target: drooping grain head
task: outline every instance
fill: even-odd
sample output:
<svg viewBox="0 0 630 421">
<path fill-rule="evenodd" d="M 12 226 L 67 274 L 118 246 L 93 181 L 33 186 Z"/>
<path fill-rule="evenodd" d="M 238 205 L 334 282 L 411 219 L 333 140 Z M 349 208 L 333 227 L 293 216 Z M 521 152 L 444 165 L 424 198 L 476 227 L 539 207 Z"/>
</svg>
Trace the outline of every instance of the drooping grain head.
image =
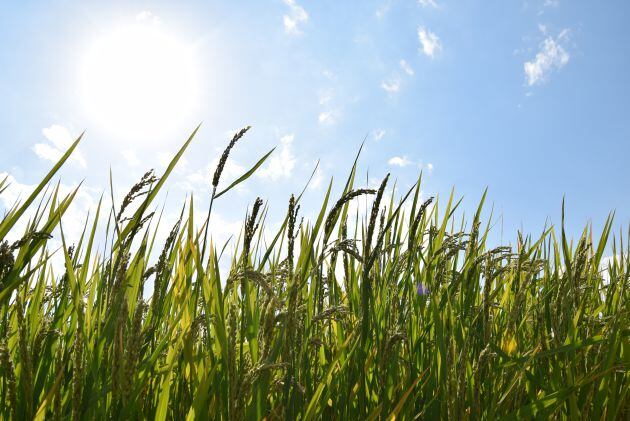
<svg viewBox="0 0 630 421">
<path fill-rule="evenodd" d="M 154 174 L 154 170 L 152 169 L 144 174 L 138 183 L 133 186 L 124 198 L 118 213 L 116 219 L 118 223 L 122 222 L 122 218 L 125 210 L 135 199 L 143 195 L 148 194 L 150 186 L 158 180 Z"/>
<path fill-rule="evenodd" d="M 343 195 L 334 205 L 329 212 L 324 225 L 325 229 L 325 239 L 328 239 L 337 221 L 337 218 L 343 206 L 350 201 L 355 198 L 362 195 L 368 195 L 375 194 L 377 190 L 371 189 L 358 189 L 356 190 L 352 190 Z"/>
</svg>

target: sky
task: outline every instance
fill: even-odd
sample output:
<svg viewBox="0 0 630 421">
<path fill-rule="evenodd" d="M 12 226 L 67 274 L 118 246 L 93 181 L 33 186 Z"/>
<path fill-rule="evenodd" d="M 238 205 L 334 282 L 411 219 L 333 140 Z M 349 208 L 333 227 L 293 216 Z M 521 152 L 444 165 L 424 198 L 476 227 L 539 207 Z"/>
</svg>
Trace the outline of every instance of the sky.
<svg viewBox="0 0 630 421">
<path fill-rule="evenodd" d="M 629 5 L 628 1 L 506 0 L 385 0 L 357 2 L 286 0 L 228 2 L 210 1 L 50 1 L 0 2 L 0 174 L 9 175 L 13 187 L 0 197 L 0 208 L 7 208 L 43 176 L 74 138 L 86 131 L 78 150 L 58 176 L 65 191 L 83 182 L 77 202 L 64 221 L 70 232 L 108 191 L 110 169 L 116 198 L 120 198 L 150 167 L 162 173 L 168 160 L 200 122 L 201 129 L 167 184 L 168 194 L 160 196 L 168 223 L 178 216 L 183 200 L 193 194 L 196 208 L 206 209 L 214 166 L 233 132 L 249 124 L 253 128 L 234 149 L 224 175 L 224 187 L 275 146 L 274 153 L 254 177 L 217 204 L 212 226 L 216 236 L 224 239 L 239 230 L 248 205 L 259 195 L 268 203 L 273 223 L 285 212 L 290 193 L 299 193 L 320 161 L 301 207 L 306 217 L 316 216 L 330 178 L 334 179 L 333 197 L 337 197 L 360 145 L 365 141 L 359 164 L 359 184 L 374 186 L 389 172 L 402 190 L 412 185 L 423 171 L 422 196 L 446 197 L 454 187 L 456 196 L 465 198 L 461 210 L 470 213 L 488 187 L 487 218 L 493 209 L 495 241 L 514 241 L 517 229 L 539 234 L 548 223 L 559 224 L 563 197 L 566 202 L 567 229 L 574 238 L 589 221 L 598 230 L 611 210 L 616 212 L 616 229 L 628 226 L 630 211 L 630 172 L 627 162 L 630 151 Z"/>
</svg>

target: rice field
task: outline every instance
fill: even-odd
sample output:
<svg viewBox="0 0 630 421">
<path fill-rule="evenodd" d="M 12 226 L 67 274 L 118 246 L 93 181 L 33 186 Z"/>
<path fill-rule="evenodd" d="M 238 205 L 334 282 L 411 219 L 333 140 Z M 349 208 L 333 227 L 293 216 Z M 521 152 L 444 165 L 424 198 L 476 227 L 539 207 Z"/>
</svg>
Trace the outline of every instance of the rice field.
<svg viewBox="0 0 630 421">
<path fill-rule="evenodd" d="M 63 219 L 76 191 L 64 197 L 51 182 L 82 138 L 78 139 L 30 195 L 5 213 L 0 223 L 0 419 L 268 419 L 325 420 L 386 419 L 630 419 L 630 312 L 629 299 L 630 252 L 627 235 L 612 233 L 612 213 L 600 233 L 587 226 L 576 239 L 562 225 L 548 227 L 539 235 L 515 234 L 519 241 L 511 247 L 489 245 L 490 221 L 481 220 L 485 194 L 473 216 L 462 218 L 457 197 L 420 198 L 421 175 L 410 190 L 387 195 L 394 182 L 387 174 L 376 190 L 358 184 L 357 161 L 350 163 L 342 195 L 333 198 L 329 184 L 313 220 L 304 221 L 300 192 L 287 198 L 282 227 L 272 232 L 267 219 L 269 205 L 258 199 L 251 204 L 226 275 L 220 269 L 225 245 L 215 243 L 208 223 L 196 225 L 192 203 L 183 203 L 181 216 L 164 242 L 155 241 L 160 222 L 154 201 L 194 136 L 196 129 L 159 177 L 149 170 L 116 208 L 95 208 L 77 244 L 67 244 L 62 227 L 80 222 Z M 220 160 L 207 194 L 211 204 L 203 220 L 212 219 L 212 205 L 250 177 L 270 154 L 265 155 L 237 180 L 223 180 L 222 171 L 230 151 L 244 141 L 248 126 L 235 135 Z M 27 229 L 15 243 L 5 240 L 28 215 Z M 50 258 L 55 253 L 66 261 L 62 273 L 55 272 Z M 48 243 L 56 232 L 64 247 L 52 250 Z M 352 203 L 368 200 L 367 213 L 358 213 Z M 0 180 L 0 195 L 7 187 L 8 179 Z M 95 243 L 106 236 L 108 247 Z"/>
</svg>

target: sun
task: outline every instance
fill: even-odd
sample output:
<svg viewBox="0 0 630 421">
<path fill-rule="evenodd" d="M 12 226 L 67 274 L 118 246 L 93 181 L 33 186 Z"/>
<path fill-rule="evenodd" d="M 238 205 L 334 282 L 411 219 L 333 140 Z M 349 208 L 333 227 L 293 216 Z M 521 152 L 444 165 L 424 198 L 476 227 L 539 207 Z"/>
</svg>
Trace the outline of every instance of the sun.
<svg viewBox="0 0 630 421">
<path fill-rule="evenodd" d="M 154 22 L 138 22 L 134 24 L 117 28 L 94 42 L 86 54 L 81 69 L 81 89 L 86 108 L 95 119 L 110 132 L 139 141 L 146 140 L 161 136 L 181 124 L 189 115 L 194 106 L 198 90 L 193 49 L 181 43 L 177 39 Z"/>
</svg>

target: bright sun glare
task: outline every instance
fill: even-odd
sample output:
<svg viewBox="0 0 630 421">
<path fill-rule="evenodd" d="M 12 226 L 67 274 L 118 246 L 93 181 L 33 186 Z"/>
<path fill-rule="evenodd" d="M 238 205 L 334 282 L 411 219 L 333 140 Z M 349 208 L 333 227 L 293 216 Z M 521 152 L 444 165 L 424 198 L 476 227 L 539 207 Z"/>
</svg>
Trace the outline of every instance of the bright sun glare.
<svg viewBox="0 0 630 421">
<path fill-rule="evenodd" d="M 86 106 L 97 120 L 110 131 L 125 137 L 133 137 L 139 140 L 148 140 L 178 126 L 189 114 L 194 104 L 197 89 L 192 49 L 180 43 L 157 24 L 140 22 L 120 28 L 97 40 L 86 55 L 82 69 L 82 89 Z"/>
</svg>

